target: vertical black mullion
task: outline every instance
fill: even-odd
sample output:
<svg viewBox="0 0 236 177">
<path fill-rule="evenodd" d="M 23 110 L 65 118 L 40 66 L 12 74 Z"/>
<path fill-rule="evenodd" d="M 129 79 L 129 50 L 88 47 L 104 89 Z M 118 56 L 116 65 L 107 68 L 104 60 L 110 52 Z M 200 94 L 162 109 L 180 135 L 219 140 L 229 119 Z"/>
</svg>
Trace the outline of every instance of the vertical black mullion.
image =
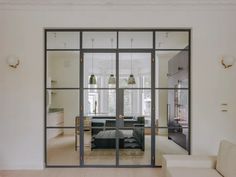
<svg viewBox="0 0 236 177">
<path fill-rule="evenodd" d="M 83 132 L 84 126 L 84 120 L 83 122 L 84 110 L 83 99 L 84 99 L 83 95 L 84 89 L 83 81 L 84 77 L 83 79 L 84 72 L 83 74 L 84 66 L 84 54 L 82 49 L 83 39 L 82 41 L 83 35 L 82 31 L 80 31 L 80 50 L 81 48 L 80 55 L 80 108 L 79 106 L 80 114 L 80 140 L 79 144 L 80 148 L 80 166 L 84 166 L 84 130 Z"/>
<path fill-rule="evenodd" d="M 151 165 L 154 166 L 155 166 L 155 31 L 153 31 L 153 50 L 151 54 L 151 99 L 152 97 L 151 102 Z"/>
<path fill-rule="evenodd" d="M 46 90 L 47 86 L 47 49 L 46 51 L 47 47 L 47 30 L 44 30 L 44 60 L 45 64 L 44 71 L 44 166 L 48 167 L 47 166 L 47 127 L 46 129 L 47 123 L 46 123 L 47 121 L 47 97 L 46 99 L 47 92 L 47 88 Z"/>
<path fill-rule="evenodd" d="M 119 109 L 120 111 L 119 103 L 119 99 L 118 101 L 119 95 L 119 51 L 118 53 L 119 49 L 119 33 L 117 30 L 117 34 L 116 39 L 117 39 L 116 54 L 116 120 L 118 119 L 119 115 Z M 120 155 L 119 150 L 119 138 L 117 135 L 116 140 L 116 167 L 120 166 L 119 165 L 119 153 Z M 118 135 L 118 127 L 116 122 L 116 132 Z"/>
<path fill-rule="evenodd" d="M 188 120 L 189 118 L 188 123 L 188 149 L 189 147 L 188 152 L 190 156 L 191 152 L 191 30 L 189 30 L 188 33 L 189 40 L 188 41 L 189 45 L 188 60 L 189 66 L 188 71 L 189 69 L 188 74 L 188 78 L 189 76 L 188 81 L 189 79 L 188 88 L 189 88 L 188 91 Z"/>
</svg>

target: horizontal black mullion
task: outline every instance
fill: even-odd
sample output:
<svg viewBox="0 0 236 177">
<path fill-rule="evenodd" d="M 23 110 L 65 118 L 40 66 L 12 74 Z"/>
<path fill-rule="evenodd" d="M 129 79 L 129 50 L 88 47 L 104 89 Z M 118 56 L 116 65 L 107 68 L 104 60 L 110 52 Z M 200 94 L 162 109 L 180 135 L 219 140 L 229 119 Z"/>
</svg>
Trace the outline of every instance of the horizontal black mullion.
<svg viewBox="0 0 236 177">
<path fill-rule="evenodd" d="M 63 129 L 61 128 L 66 129 L 74 129 L 78 127 L 72 126 L 56 126 L 58 127 L 54 126 L 47 126 L 46 129 Z"/>
<path fill-rule="evenodd" d="M 85 53 L 116 53 L 117 49 L 109 48 L 84 48 L 80 50 L 83 51 Z"/>
<path fill-rule="evenodd" d="M 113 164 L 115 165 L 103 165 L 95 163 L 96 164 L 90 164 L 92 165 L 88 164 L 85 164 L 81 167 L 86 168 L 113 168 L 117 167 L 115 163 Z M 114 156 L 115 158 L 115 155 Z"/>
<path fill-rule="evenodd" d="M 91 32 L 89 31 L 96 32 L 94 31 L 101 32 L 109 32 L 107 31 L 115 32 L 119 31 L 126 32 L 133 32 L 131 31 L 137 32 L 141 32 L 158 31 L 162 32 L 164 31 L 177 32 L 181 32 L 181 31 L 185 32 L 189 32 L 192 30 L 189 28 L 175 28 L 171 29 L 167 28 L 95 28 L 97 29 L 89 28 L 75 28 L 71 29 L 70 27 L 69 29 L 63 28 L 65 29 L 57 28 L 46 28 L 45 31 L 48 32 L 88 32 L 86 31 Z"/>
<path fill-rule="evenodd" d="M 80 51 L 80 49 L 46 49 L 46 51 Z"/>
<path fill-rule="evenodd" d="M 126 52 L 150 52 L 154 50 L 157 51 L 189 51 L 188 47 L 187 49 L 181 49 L 167 48 L 161 49 L 145 48 L 120 48 L 116 49 L 106 48 L 87 48 L 85 49 L 46 49 L 47 52 L 54 51 L 82 51 L 86 53 L 90 53 L 94 52 L 99 53 L 115 53 L 116 51 L 123 52 L 121 53 Z"/>
<path fill-rule="evenodd" d="M 165 49 L 155 49 L 155 51 L 189 51 L 188 47 L 187 49 L 183 48 L 185 49 L 180 49 L 168 48 L 169 49 L 165 48 L 167 49 L 163 48 Z"/>
<path fill-rule="evenodd" d="M 116 90 L 116 88 L 82 88 L 85 90 Z"/>
<path fill-rule="evenodd" d="M 191 90 L 188 88 L 171 88 L 173 87 L 167 88 L 169 87 L 165 88 L 159 87 L 161 88 L 155 88 L 155 90 Z"/>
<path fill-rule="evenodd" d="M 149 53 L 153 52 L 153 48 L 131 48 L 133 49 L 129 48 L 120 48 L 119 47 L 118 52 L 123 53 L 136 53 L 134 52 L 139 53 Z"/>
<path fill-rule="evenodd" d="M 123 87 L 125 88 L 119 87 L 121 88 L 116 88 L 118 89 L 131 90 L 151 90 L 151 88 L 131 88 Z"/>
<path fill-rule="evenodd" d="M 163 32 L 167 31 L 168 32 L 189 32 L 192 30 L 189 28 L 172 28 L 174 29 L 166 28 L 157 28 L 159 29 L 154 29 L 154 31 L 159 32 Z"/>
<path fill-rule="evenodd" d="M 48 90 L 80 90 L 82 88 L 77 87 L 73 87 L 69 88 L 61 87 L 63 88 L 45 88 Z"/>
<path fill-rule="evenodd" d="M 116 49 L 108 48 L 92 48 L 94 49 L 90 48 L 89 49 L 87 48 L 85 49 L 81 49 L 81 51 L 83 51 L 85 53 L 114 53 L 118 51 L 118 52 L 123 53 L 136 53 L 134 52 L 139 53 L 137 52 L 142 53 L 146 53 L 144 52 L 149 53 L 151 52 L 155 49 L 151 48 L 120 48 Z"/>
<path fill-rule="evenodd" d="M 189 129 L 189 127 L 188 126 L 176 127 L 172 127 L 160 126 L 161 127 L 157 126 L 154 128 L 159 129 L 174 129 L 178 128 Z"/>
<path fill-rule="evenodd" d="M 79 162 L 78 165 L 48 165 L 47 163 L 46 167 L 49 168 L 75 168 L 78 167 L 76 168 L 81 167 L 79 164 Z"/>
<path fill-rule="evenodd" d="M 130 90 L 151 90 L 151 88 L 82 88 L 85 90 L 115 90 L 119 89 Z"/>
</svg>

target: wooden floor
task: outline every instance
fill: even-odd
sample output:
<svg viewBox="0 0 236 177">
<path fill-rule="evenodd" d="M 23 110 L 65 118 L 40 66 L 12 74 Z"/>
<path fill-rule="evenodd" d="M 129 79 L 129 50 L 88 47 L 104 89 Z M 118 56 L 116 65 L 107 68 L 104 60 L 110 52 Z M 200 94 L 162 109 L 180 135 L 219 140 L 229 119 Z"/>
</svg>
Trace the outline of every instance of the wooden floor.
<svg viewBox="0 0 236 177">
<path fill-rule="evenodd" d="M 37 170 L 20 170 L 0 171 L 0 177 L 163 177 L 161 168 L 104 168 L 53 168 L 49 168 L 51 169 Z"/>
<path fill-rule="evenodd" d="M 75 139 L 74 135 L 62 135 L 48 140 L 47 153 L 47 161 L 48 165 L 79 165 L 80 156 L 79 151 L 75 151 Z M 116 161 L 116 153 L 115 149 L 97 149 L 91 150 L 91 134 L 87 132 L 85 133 L 84 142 L 85 145 L 84 150 L 85 154 L 84 155 L 84 161 L 86 165 L 115 165 Z M 145 135 L 145 151 L 138 149 L 119 149 L 119 163 L 122 165 L 146 165 L 150 164 L 151 160 L 151 136 Z M 156 156 L 155 161 L 157 166 L 161 164 L 163 154 L 188 154 L 188 152 L 178 145 L 171 140 L 169 140 L 167 136 L 156 136 Z"/>
</svg>

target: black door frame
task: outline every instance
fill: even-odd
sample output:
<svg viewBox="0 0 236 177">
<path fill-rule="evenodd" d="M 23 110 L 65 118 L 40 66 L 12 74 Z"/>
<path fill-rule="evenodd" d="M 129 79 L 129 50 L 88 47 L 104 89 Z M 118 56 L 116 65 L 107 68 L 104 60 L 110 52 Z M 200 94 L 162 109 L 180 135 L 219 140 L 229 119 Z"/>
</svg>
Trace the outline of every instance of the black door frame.
<svg viewBox="0 0 236 177">
<path fill-rule="evenodd" d="M 44 71 L 44 155 L 45 167 L 160 167 L 155 165 L 155 155 L 156 151 L 155 142 L 155 131 L 156 127 L 155 122 L 155 90 L 170 90 L 176 88 L 155 88 L 155 73 L 156 51 L 188 51 L 188 60 L 189 64 L 188 73 L 188 88 L 184 90 L 188 90 L 188 138 L 189 154 L 191 154 L 191 29 L 187 28 L 177 29 L 138 29 L 134 28 L 120 29 L 111 29 L 107 28 L 103 29 L 67 29 L 50 28 L 46 28 L 44 31 L 44 60 L 45 64 Z M 46 96 L 47 94 L 47 90 L 79 90 L 80 92 L 80 111 L 80 117 L 84 117 L 84 107 L 83 103 L 84 97 L 84 85 L 83 87 L 84 79 L 83 54 L 88 52 L 101 53 L 116 53 L 116 78 L 120 78 L 119 77 L 119 53 L 135 52 L 136 53 L 151 53 L 151 93 L 152 97 L 151 102 L 151 160 L 150 165 L 119 165 L 119 154 L 118 139 L 117 137 L 116 154 L 116 165 L 88 165 L 84 164 L 84 148 L 83 123 L 84 125 L 83 119 L 80 119 L 80 146 L 82 147 L 79 152 L 80 154 L 80 164 L 76 165 L 49 165 L 47 162 L 47 130 L 60 128 L 69 129 L 74 129 L 79 128 L 75 126 L 61 127 L 53 127 L 47 126 L 47 100 Z M 51 51 L 80 51 L 80 88 L 47 88 L 47 52 Z M 93 32 L 116 32 L 117 42 L 117 49 L 87 49 L 83 48 L 83 32 Z M 148 49 L 132 49 L 128 48 L 120 49 L 119 46 L 119 32 L 153 32 L 153 47 Z M 80 36 L 80 49 L 47 49 L 47 32 L 79 32 Z M 188 39 L 189 49 L 156 49 L 156 32 L 188 32 Z M 116 79 L 116 92 L 119 88 L 119 84 L 118 79 Z M 157 127 L 160 128 L 164 128 L 168 129 L 168 127 Z M 117 99 L 116 100 L 116 106 L 118 106 Z M 118 110 L 117 115 L 118 117 Z"/>
</svg>

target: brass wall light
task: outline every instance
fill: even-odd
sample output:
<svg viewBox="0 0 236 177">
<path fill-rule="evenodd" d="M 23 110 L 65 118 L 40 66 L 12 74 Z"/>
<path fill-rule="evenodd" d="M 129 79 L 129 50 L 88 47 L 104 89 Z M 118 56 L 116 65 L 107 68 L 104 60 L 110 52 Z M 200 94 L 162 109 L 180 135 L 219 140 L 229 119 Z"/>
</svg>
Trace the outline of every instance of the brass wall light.
<svg viewBox="0 0 236 177">
<path fill-rule="evenodd" d="M 19 57 L 13 56 L 8 56 L 7 58 L 7 62 L 8 66 L 15 69 L 19 66 L 20 62 L 21 61 L 17 58 Z"/>
<path fill-rule="evenodd" d="M 232 67 L 234 65 L 236 58 L 232 56 L 223 56 L 221 59 L 221 64 L 223 65 L 224 69 L 226 69 Z"/>
</svg>

